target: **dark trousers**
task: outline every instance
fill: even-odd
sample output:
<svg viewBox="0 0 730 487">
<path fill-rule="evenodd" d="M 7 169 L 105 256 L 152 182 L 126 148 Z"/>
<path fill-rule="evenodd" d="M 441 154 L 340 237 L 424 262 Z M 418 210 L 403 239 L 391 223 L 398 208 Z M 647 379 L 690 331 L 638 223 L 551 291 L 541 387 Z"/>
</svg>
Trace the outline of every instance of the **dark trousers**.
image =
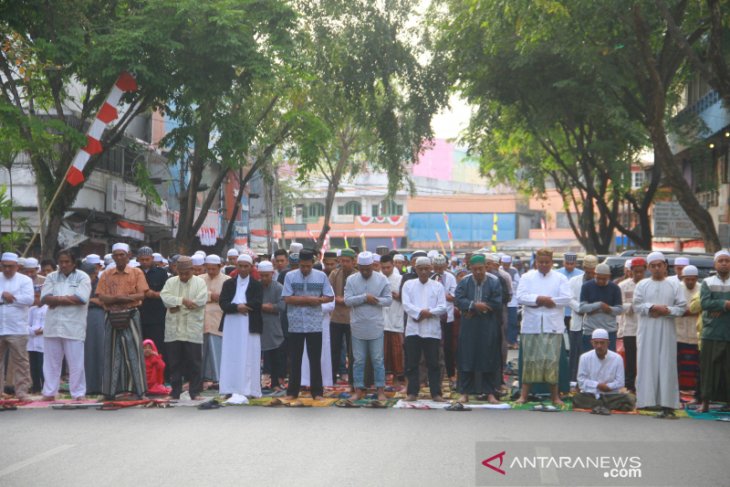
<svg viewBox="0 0 730 487">
<path fill-rule="evenodd" d="M 171 396 L 178 400 L 182 391 L 183 375 L 189 382 L 189 392 L 191 399 L 200 395 L 201 389 L 202 344 L 180 341 L 174 341 L 172 342 L 167 342 L 167 356 L 165 360 L 166 366 L 170 371 L 170 381 L 172 388 Z"/>
<path fill-rule="evenodd" d="M 301 366 L 304 350 L 305 340 L 310 367 L 310 389 L 312 397 L 323 396 L 323 387 L 321 369 L 322 332 L 298 333 L 290 331 L 288 338 L 288 344 L 290 364 L 290 368 L 289 381 L 287 391 L 287 396 L 298 397 L 301 385 Z"/>
<path fill-rule="evenodd" d="M 635 390 L 635 381 L 637 373 L 637 341 L 636 336 L 623 336 L 623 342 L 625 354 L 625 386 L 628 390 L 633 391 Z"/>
<path fill-rule="evenodd" d="M 414 335 L 405 337 L 406 359 L 406 376 L 408 380 L 407 394 L 417 396 L 420 388 L 419 363 L 422 353 L 425 357 L 428 373 L 428 381 L 431 394 L 432 397 L 441 396 L 441 391 L 439 358 L 440 340 L 435 338 L 424 338 Z"/>
<path fill-rule="evenodd" d="M 354 360 L 352 352 L 351 329 L 349 324 L 330 322 L 330 342 L 333 380 L 333 384 L 336 384 L 336 377 L 341 364 L 343 337 L 345 338 L 346 343 L 348 382 L 351 386 L 353 383 L 353 370 L 352 368 Z"/>
<path fill-rule="evenodd" d="M 271 379 L 271 388 L 279 386 L 279 379 L 284 379 L 286 376 L 286 353 L 285 342 L 279 347 L 272 350 L 263 351 L 264 361 L 264 367 L 270 375 Z"/>
<path fill-rule="evenodd" d="M 570 377 L 570 381 L 577 382 L 577 375 L 580 355 L 583 353 L 583 335 L 582 331 L 569 331 L 569 344 L 570 348 L 569 355 Z"/>
<path fill-rule="evenodd" d="M 491 394 L 498 398 L 499 396 L 499 391 L 502 381 L 500 370 L 496 370 L 491 372 L 475 371 L 459 371 L 459 389 L 462 394 Z M 479 384 L 479 390 L 476 389 Z"/>
<path fill-rule="evenodd" d="M 453 322 L 443 323 L 442 321 L 441 325 L 443 341 L 443 346 L 445 366 L 448 377 L 451 378 L 455 376 L 455 356 L 454 351 Z"/>
<path fill-rule="evenodd" d="M 507 340 L 510 345 L 516 345 L 520 329 L 518 321 L 518 307 L 508 307 L 508 319 L 507 336 Z"/>
<path fill-rule="evenodd" d="M 29 361 L 32 384 L 31 392 L 40 393 L 43 386 L 43 352 L 36 352 L 32 351 L 28 352 L 29 356 Z"/>
</svg>

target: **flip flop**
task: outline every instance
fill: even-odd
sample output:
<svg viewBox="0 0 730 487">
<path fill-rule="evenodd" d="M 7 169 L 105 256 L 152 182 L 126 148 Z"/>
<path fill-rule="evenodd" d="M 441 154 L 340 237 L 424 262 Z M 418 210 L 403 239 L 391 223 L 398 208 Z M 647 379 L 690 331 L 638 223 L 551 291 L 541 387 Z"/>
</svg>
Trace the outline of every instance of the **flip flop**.
<svg viewBox="0 0 730 487">
<path fill-rule="evenodd" d="M 310 407 L 309 405 L 305 405 L 305 404 L 298 400 L 283 404 L 288 407 L 295 408 Z"/>
<path fill-rule="evenodd" d="M 335 403 L 336 408 L 337 407 L 344 408 L 360 408 L 361 406 L 355 403 L 348 399 L 341 399 Z"/>
<path fill-rule="evenodd" d="M 365 405 L 366 408 L 384 409 L 388 406 L 379 400 L 374 400 Z"/>
<path fill-rule="evenodd" d="M 206 410 L 217 409 L 222 408 L 220 404 L 216 399 L 212 399 L 212 400 L 205 402 L 201 404 L 196 407 L 200 410 Z"/>
<path fill-rule="evenodd" d="M 541 404 L 536 404 L 538 405 L 535 405 L 529 410 L 533 411 L 537 411 L 541 412 L 545 411 L 545 405 Z"/>
<path fill-rule="evenodd" d="M 265 406 L 268 407 L 274 407 L 283 406 L 287 404 L 279 398 L 277 397 L 276 397 Z"/>
<path fill-rule="evenodd" d="M 463 403 L 457 402 L 452 402 L 450 405 L 445 408 L 443 408 L 447 411 L 470 411 L 473 409 L 471 408 L 466 406 L 465 407 Z"/>
</svg>

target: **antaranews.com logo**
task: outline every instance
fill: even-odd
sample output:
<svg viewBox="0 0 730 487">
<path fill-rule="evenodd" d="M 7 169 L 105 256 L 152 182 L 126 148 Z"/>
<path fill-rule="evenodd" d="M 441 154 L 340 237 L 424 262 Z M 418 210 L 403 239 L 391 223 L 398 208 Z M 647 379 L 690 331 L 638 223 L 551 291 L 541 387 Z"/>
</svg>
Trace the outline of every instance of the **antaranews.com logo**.
<svg viewBox="0 0 730 487">
<path fill-rule="evenodd" d="M 505 467 L 506 451 L 502 451 L 480 462 L 484 466 L 501 475 L 507 475 L 507 471 L 503 467 L 512 471 L 519 469 L 582 469 L 602 472 L 603 478 L 629 478 L 636 479 L 641 478 L 642 470 L 642 465 L 640 456 L 578 456 L 574 457 L 568 456 L 514 456 Z"/>
</svg>

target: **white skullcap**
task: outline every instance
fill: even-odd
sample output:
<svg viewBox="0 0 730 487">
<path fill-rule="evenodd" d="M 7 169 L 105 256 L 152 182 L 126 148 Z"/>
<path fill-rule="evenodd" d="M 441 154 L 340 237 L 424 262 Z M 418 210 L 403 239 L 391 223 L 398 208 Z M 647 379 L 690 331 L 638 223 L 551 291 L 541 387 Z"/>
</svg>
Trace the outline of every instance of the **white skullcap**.
<svg viewBox="0 0 730 487">
<path fill-rule="evenodd" d="M 688 258 L 684 257 L 678 257 L 674 259 L 674 264 L 672 264 L 676 266 L 678 265 L 682 266 L 686 266 L 690 264 L 690 262 Z"/>
<path fill-rule="evenodd" d="M 416 267 L 423 266 L 429 266 L 431 265 L 431 261 L 432 260 L 427 257 L 418 257 L 415 264 Z"/>
<path fill-rule="evenodd" d="M 664 254 L 660 252 L 651 252 L 647 257 L 647 263 L 650 264 L 653 262 L 660 261 L 664 262 L 666 260 Z"/>
<path fill-rule="evenodd" d="M 720 257 L 724 256 L 726 257 L 730 257 L 730 252 L 729 252 L 726 250 L 719 250 L 721 251 L 717 251 L 714 255 L 714 260 L 716 260 Z"/>
<path fill-rule="evenodd" d="M 439 255 L 439 252 L 436 250 L 431 250 L 427 253 L 427 257 L 431 259 L 432 260 Z"/>
<path fill-rule="evenodd" d="M 631 269 L 632 261 L 632 259 L 627 259 L 624 264 L 624 268 L 627 269 Z"/>
<path fill-rule="evenodd" d="M 201 250 L 196 250 L 198 251 L 194 252 L 193 256 L 201 255 L 204 259 L 206 257 L 206 253 L 205 252 Z"/>
<path fill-rule="evenodd" d="M 105 265 L 108 265 L 112 263 L 113 261 L 113 257 L 111 253 L 105 254 L 104 261 Z"/>
<path fill-rule="evenodd" d="M 22 266 L 26 269 L 37 269 L 39 265 L 38 259 L 31 257 L 30 258 L 26 258 Z"/>
<path fill-rule="evenodd" d="M 592 332 L 592 339 L 598 339 L 609 340 L 609 335 L 606 329 L 598 328 Z"/>
<path fill-rule="evenodd" d="M 611 269 L 609 265 L 604 263 L 602 263 L 597 265 L 595 270 L 596 274 L 605 275 L 610 275 L 611 273 Z"/>
<path fill-rule="evenodd" d="M 435 265 L 446 265 L 448 261 L 447 260 L 446 256 L 440 254 L 436 256 L 435 256 L 432 260 Z"/>
<path fill-rule="evenodd" d="M 368 251 L 363 251 L 365 252 L 362 252 L 358 255 L 357 260 L 358 265 L 362 265 L 364 266 L 371 265 L 373 262 L 373 255 L 372 253 Z"/>
<path fill-rule="evenodd" d="M 380 262 L 381 260 L 381 256 L 378 254 L 373 254 L 373 262 Z"/>
<path fill-rule="evenodd" d="M 499 257 L 495 254 L 491 254 L 491 253 L 485 255 L 485 260 L 491 262 L 495 263 L 499 263 Z"/>
<path fill-rule="evenodd" d="M 206 264 L 211 264 L 220 265 L 221 263 L 221 258 L 217 255 L 212 255 L 212 254 L 205 257 L 204 262 Z"/>
<path fill-rule="evenodd" d="M 296 242 L 294 242 L 290 244 L 289 253 L 300 253 L 300 252 L 303 248 L 303 244 Z"/>
<path fill-rule="evenodd" d="M 20 268 L 24 267 L 26 259 L 22 257 L 19 257 L 17 262 Z"/>
<path fill-rule="evenodd" d="M 501 262 L 504 263 L 511 263 L 512 261 L 512 257 L 508 255 L 503 255 L 501 258 Z"/>
<path fill-rule="evenodd" d="M 86 256 L 85 261 L 86 263 L 91 264 L 100 264 L 101 262 L 100 256 L 96 254 L 90 254 Z"/>
<path fill-rule="evenodd" d="M 405 256 L 401 254 L 396 254 L 393 256 L 393 260 L 396 261 L 405 261 Z"/>
<path fill-rule="evenodd" d="M 162 260 L 163 264 L 167 264 L 169 263 L 168 259 L 163 257 Z"/>
<path fill-rule="evenodd" d="M 112 248 L 112 252 L 119 250 L 129 253 L 130 252 L 130 248 L 128 244 L 119 242 L 121 243 L 117 243 L 113 244 Z"/>
<path fill-rule="evenodd" d="M 196 255 L 194 254 L 191 258 L 193 267 L 194 266 L 201 266 L 205 264 L 205 257 L 204 257 L 200 255 Z"/>
<path fill-rule="evenodd" d="M 273 272 L 274 270 L 273 264 L 269 261 L 262 261 L 257 264 L 257 268 L 259 272 Z"/>
<path fill-rule="evenodd" d="M 227 257 L 237 257 L 239 254 L 238 250 L 234 248 L 227 250 Z"/>
<path fill-rule="evenodd" d="M 153 253 L 153 262 L 163 262 L 163 256 L 159 253 Z"/>
<path fill-rule="evenodd" d="M 247 254 L 242 254 L 238 256 L 237 261 L 238 262 L 246 262 L 250 264 L 253 264 L 253 260 L 251 256 Z"/>
<path fill-rule="evenodd" d="M 1 260 L 4 261 L 10 261 L 15 262 L 17 263 L 19 258 L 17 254 L 10 252 L 6 252 L 2 254 L 2 256 Z"/>
<path fill-rule="evenodd" d="M 698 269 L 696 266 L 692 265 L 688 265 L 682 269 L 682 275 L 683 277 L 688 276 L 698 276 Z"/>
</svg>

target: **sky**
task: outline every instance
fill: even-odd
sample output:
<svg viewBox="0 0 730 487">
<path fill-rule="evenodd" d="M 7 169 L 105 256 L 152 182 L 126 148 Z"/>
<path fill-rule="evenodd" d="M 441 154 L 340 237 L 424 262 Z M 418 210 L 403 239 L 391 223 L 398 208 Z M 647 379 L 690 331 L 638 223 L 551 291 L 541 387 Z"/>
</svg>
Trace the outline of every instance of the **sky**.
<svg viewBox="0 0 730 487">
<path fill-rule="evenodd" d="M 468 125 L 470 113 L 470 109 L 467 103 L 462 99 L 454 95 L 450 99 L 450 108 L 441 112 L 434 117 L 432 121 L 432 127 L 436 138 L 445 139 L 452 139 L 457 138 L 460 134 Z"/>
</svg>

